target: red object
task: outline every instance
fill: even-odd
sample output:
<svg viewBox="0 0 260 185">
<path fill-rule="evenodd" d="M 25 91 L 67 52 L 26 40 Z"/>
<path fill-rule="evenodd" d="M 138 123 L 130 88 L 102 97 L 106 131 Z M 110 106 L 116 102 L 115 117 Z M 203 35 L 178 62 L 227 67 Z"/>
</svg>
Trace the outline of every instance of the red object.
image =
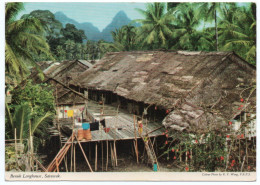
<svg viewBox="0 0 260 185">
<path fill-rule="evenodd" d="M 239 100 L 242 102 L 245 100 L 242 98 Z"/>
<path fill-rule="evenodd" d="M 195 143 L 198 143 L 198 140 L 195 140 Z"/>
<path fill-rule="evenodd" d="M 187 155 L 189 155 L 189 151 L 187 151 Z"/>
<path fill-rule="evenodd" d="M 228 138 L 231 136 L 229 135 L 225 136 Z"/>
<path fill-rule="evenodd" d="M 236 163 L 235 162 L 235 160 L 232 160 L 232 164 Z"/>
<path fill-rule="evenodd" d="M 175 150 L 178 152 L 179 150 L 180 149 Z"/>
<path fill-rule="evenodd" d="M 240 108 L 239 106 L 238 110 L 242 109 Z"/>
<path fill-rule="evenodd" d="M 231 163 L 231 167 L 235 166 L 234 165 L 234 163 Z"/>
<path fill-rule="evenodd" d="M 169 112 L 169 110 L 166 110 L 167 115 Z"/>
<path fill-rule="evenodd" d="M 224 157 L 222 156 L 221 155 L 220 160 L 224 160 Z"/>
<path fill-rule="evenodd" d="M 155 106 L 155 110 L 157 110 L 157 106 Z"/>
<path fill-rule="evenodd" d="M 176 151 L 174 150 L 176 149 L 172 149 L 172 152 Z"/>
<path fill-rule="evenodd" d="M 246 168 L 249 170 L 252 168 L 249 166 Z"/>
<path fill-rule="evenodd" d="M 165 130 L 166 134 L 168 131 L 169 130 Z"/>
<path fill-rule="evenodd" d="M 138 126 L 141 128 L 143 128 L 143 124 L 142 123 Z"/>
<path fill-rule="evenodd" d="M 232 125 L 232 123 L 233 122 L 229 121 L 229 125 Z"/>
<path fill-rule="evenodd" d="M 104 128 L 105 133 L 108 133 L 110 130 L 110 128 Z"/>
<path fill-rule="evenodd" d="M 239 137 L 244 138 L 244 134 L 240 134 L 242 135 Z"/>
<path fill-rule="evenodd" d="M 176 159 L 176 157 L 175 155 L 173 159 Z"/>
<path fill-rule="evenodd" d="M 187 167 L 184 168 L 186 169 L 184 170 L 189 171 L 189 168 Z"/>
<path fill-rule="evenodd" d="M 166 134 L 166 137 L 168 137 L 168 134 Z"/>
<path fill-rule="evenodd" d="M 240 107 L 243 107 L 243 105 L 240 105 Z"/>
<path fill-rule="evenodd" d="M 68 110 L 65 110 L 65 114 L 67 111 Z"/>
<path fill-rule="evenodd" d="M 168 143 L 168 141 L 165 141 L 166 146 Z"/>
<path fill-rule="evenodd" d="M 165 135 L 165 133 L 162 134 Z"/>
</svg>

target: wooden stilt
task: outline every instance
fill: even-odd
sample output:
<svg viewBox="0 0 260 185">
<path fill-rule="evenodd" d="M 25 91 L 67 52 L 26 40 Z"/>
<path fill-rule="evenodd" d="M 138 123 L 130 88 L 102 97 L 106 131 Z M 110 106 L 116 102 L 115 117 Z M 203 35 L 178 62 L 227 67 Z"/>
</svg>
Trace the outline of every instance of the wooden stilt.
<svg viewBox="0 0 260 185">
<path fill-rule="evenodd" d="M 110 145 L 111 157 L 111 163 L 114 168 L 114 154 L 111 142 L 110 141 Z"/>
<path fill-rule="evenodd" d="M 116 141 L 114 139 L 114 150 L 115 162 L 115 166 L 117 166 L 118 165 L 117 160 L 117 156 L 116 145 Z"/>
<path fill-rule="evenodd" d="M 70 168 L 70 172 L 72 172 L 73 168 L 72 170 L 73 166 L 73 143 L 72 141 L 71 148 L 71 156 L 70 163 L 71 161 Z"/>
<path fill-rule="evenodd" d="M 97 143 L 96 141 L 95 148 L 95 171 L 97 171 Z"/>
<path fill-rule="evenodd" d="M 106 166 L 106 172 L 108 169 L 108 154 L 109 150 L 108 149 L 109 145 L 108 144 L 108 140 L 106 140 L 107 152 Z"/>
<path fill-rule="evenodd" d="M 138 148 L 137 144 L 136 131 L 136 123 L 135 122 L 136 118 L 134 114 L 134 128 L 135 142 L 135 150 L 136 154 L 137 164 L 139 163 L 138 154 Z"/>
<path fill-rule="evenodd" d="M 78 140 L 76 135 L 76 137 L 77 141 L 79 145 L 84 157 L 89 167 L 91 172 L 93 172 L 93 171 L 90 164 L 84 151 L 82 147 L 80 142 Z"/>
<path fill-rule="evenodd" d="M 103 167 L 104 167 L 103 164 L 103 141 L 101 141 L 101 146 L 102 154 L 101 159 L 102 157 L 102 172 L 104 170 Z"/>
<path fill-rule="evenodd" d="M 76 172 L 76 154 L 75 156 L 76 151 L 75 153 L 76 143 L 74 146 L 74 172 Z"/>
</svg>

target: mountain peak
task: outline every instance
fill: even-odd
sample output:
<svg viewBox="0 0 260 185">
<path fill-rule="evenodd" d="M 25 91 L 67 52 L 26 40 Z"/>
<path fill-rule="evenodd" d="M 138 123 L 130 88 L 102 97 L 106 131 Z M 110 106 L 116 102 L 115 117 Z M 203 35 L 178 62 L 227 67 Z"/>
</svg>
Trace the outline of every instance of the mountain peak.
<svg viewBox="0 0 260 185">
<path fill-rule="evenodd" d="M 116 18 L 117 19 L 119 17 L 123 18 L 121 17 L 126 18 L 128 18 L 126 14 L 122 9 L 121 11 L 120 11 L 115 15 L 114 20 Z"/>
</svg>

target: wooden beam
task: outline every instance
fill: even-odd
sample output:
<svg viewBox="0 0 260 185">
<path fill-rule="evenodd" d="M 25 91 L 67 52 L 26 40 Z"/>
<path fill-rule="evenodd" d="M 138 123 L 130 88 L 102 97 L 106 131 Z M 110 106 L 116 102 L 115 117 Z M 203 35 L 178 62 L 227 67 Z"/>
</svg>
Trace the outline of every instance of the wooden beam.
<svg viewBox="0 0 260 185">
<path fill-rule="evenodd" d="M 77 141 L 78 141 L 78 143 L 82 152 L 85 159 L 89 167 L 91 172 L 93 172 L 93 171 L 90 164 L 84 151 L 79 141 L 78 140 L 77 136 L 75 136 Z"/>
</svg>

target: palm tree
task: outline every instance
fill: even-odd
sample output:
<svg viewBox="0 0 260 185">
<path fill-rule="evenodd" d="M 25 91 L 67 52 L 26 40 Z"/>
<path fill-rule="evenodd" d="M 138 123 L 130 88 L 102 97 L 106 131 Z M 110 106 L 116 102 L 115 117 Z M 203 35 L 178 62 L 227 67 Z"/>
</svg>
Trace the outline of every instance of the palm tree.
<svg viewBox="0 0 260 185">
<path fill-rule="evenodd" d="M 20 80 L 24 78 L 25 75 L 28 71 L 28 66 L 35 66 L 40 71 L 34 60 L 34 55 L 44 54 L 49 57 L 51 57 L 50 50 L 49 52 L 49 47 L 43 36 L 43 32 L 44 30 L 42 26 L 40 21 L 36 18 L 31 17 L 27 17 L 16 21 L 16 17 L 20 11 L 24 8 L 23 3 L 6 3 L 5 8 L 5 60 L 6 72 L 11 75 L 15 78 Z"/>
<path fill-rule="evenodd" d="M 147 10 L 137 9 L 135 9 L 145 17 L 145 19 L 138 19 L 134 21 L 141 23 L 142 25 L 140 29 L 139 36 L 139 41 L 143 41 L 143 45 L 145 45 L 152 49 L 164 48 L 168 48 L 167 41 L 172 36 L 173 32 L 173 23 L 172 25 L 174 18 L 172 12 L 172 10 L 167 12 L 166 11 L 166 7 L 165 3 L 148 3 L 147 6 Z"/>
<path fill-rule="evenodd" d="M 221 22 L 220 29 L 220 37 L 223 43 L 223 47 L 220 49 L 224 50 L 227 50 L 236 51 L 240 56 L 244 58 L 248 61 L 254 64 L 255 64 L 256 58 L 256 7 L 255 3 L 251 3 L 249 7 L 231 7 L 228 13 L 230 18 Z"/>
<path fill-rule="evenodd" d="M 202 32 L 198 31 L 197 28 L 199 26 L 200 20 L 196 17 L 196 13 L 195 11 L 197 7 L 196 4 L 192 3 L 181 3 L 174 9 L 176 10 L 175 14 L 175 18 L 176 18 L 174 23 L 175 27 L 173 34 L 174 41 L 172 49 L 193 50 L 198 50 L 199 46 L 197 43 L 203 36 Z"/>
<path fill-rule="evenodd" d="M 199 16 L 203 17 L 204 21 L 209 21 L 214 20 L 215 26 L 215 33 L 216 47 L 216 51 L 218 51 L 218 40 L 219 42 L 218 35 L 218 17 L 222 12 L 223 6 L 225 3 L 207 2 L 203 2 L 205 3 L 200 3 L 200 5 L 197 12 L 198 12 Z"/>
</svg>

